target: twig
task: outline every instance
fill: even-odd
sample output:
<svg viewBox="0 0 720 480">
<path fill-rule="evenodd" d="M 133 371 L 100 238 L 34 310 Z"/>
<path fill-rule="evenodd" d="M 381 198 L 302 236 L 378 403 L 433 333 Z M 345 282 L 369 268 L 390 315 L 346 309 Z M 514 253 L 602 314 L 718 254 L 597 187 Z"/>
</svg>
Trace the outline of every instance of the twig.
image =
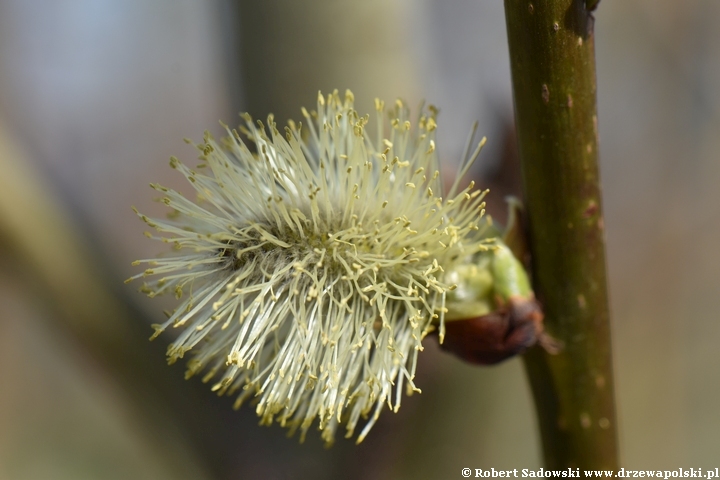
<svg viewBox="0 0 720 480">
<path fill-rule="evenodd" d="M 538 412 L 545 459 L 548 469 L 569 467 L 617 469 L 617 440 L 612 371 L 602 212 L 597 162 L 598 150 L 593 19 L 583 0 L 505 0 L 519 150 L 522 168 L 524 196 L 528 213 L 534 289 L 544 308 L 547 332 L 565 345 L 561 353 L 552 356 L 538 347 L 526 356 L 526 365 Z"/>
</svg>

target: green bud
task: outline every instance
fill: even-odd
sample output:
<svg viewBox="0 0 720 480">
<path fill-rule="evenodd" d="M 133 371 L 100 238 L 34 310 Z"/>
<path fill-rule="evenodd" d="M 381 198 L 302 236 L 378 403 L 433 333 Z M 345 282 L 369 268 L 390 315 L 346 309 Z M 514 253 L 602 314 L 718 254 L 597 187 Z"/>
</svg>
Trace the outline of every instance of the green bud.
<svg viewBox="0 0 720 480">
<path fill-rule="evenodd" d="M 533 296 L 528 276 L 522 264 L 502 241 L 498 239 L 490 250 L 469 257 L 467 262 L 449 272 L 446 278 L 448 282 L 456 284 L 457 288 L 447 294 L 446 301 L 447 312 L 445 316 L 446 321 L 458 320 L 477 317 L 488 314 L 496 310 L 501 306 L 507 304 L 512 297 L 529 298 Z"/>
<path fill-rule="evenodd" d="M 467 264 L 460 265 L 455 269 L 447 274 L 447 282 L 456 284 L 457 288 L 447 293 L 446 304 L 448 311 L 445 316 L 445 320 L 455 320 L 475 317 L 487 314 L 494 310 L 493 291 L 493 277 L 490 267 L 489 257 L 478 258 L 477 256 L 471 258 Z"/>
<path fill-rule="evenodd" d="M 513 254 L 509 248 L 499 241 L 496 249 L 489 253 L 492 255 L 492 272 L 494 280 L 494 294 L 506 302 L 512 297 L 517 296 L 525 298 L 533 294 L 527 274 L 522 264 Z"/>
</svg>

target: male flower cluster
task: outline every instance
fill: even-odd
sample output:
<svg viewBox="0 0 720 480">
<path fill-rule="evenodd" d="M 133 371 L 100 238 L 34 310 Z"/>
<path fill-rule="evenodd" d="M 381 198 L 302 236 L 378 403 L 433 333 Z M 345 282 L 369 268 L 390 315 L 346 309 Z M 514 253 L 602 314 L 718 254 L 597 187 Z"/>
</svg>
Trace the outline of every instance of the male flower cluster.
<svg viewBox="0 0 720 480">
<path fill-rule="evenodd" d="M 387 120 L 384 104 L 377 99 L 373 132 L 369 132 L 370 117 L 357 115 L 351 91 L 342 98 L 335 92 L 325 97 L 319 94 L 316 112 L 302 109 L 306 124 L 290 122 L 282 135 L 270 115 L 266 127 L 245 115 L 239 131 L 227 129 L 228 137 L 217 143 L 207 132 L 199 148 L 201 162 L 194 170 L 172 157 L 170 165 L 184 175 L 198 193 L 196 202 L 171 189 L 152 184 L 172 211 L 167 220 L 141 218 L 161 235 L 147 234 L 174 247 L 173 254 L 140 261 L 149 268 L 132 278 L 150 277 L 141 289 L 151 296 L 173 293 L 182 301 L 163 324 L 155 325 L 155 337 L 170 326 L 182 331 L 167 350 L 170 364 L 191 352 L 187 376 L 202 373 L 204 382 L 212 382 L 212 390 L 237 396 L 236 407 L 251 397 L 264 424 L 276 422 L 304 435 L 317 418 L 324 441 L 332 442 L 339 424 L 344 424 L 350 438 L 361 419 L 367 419 L 357 440 L 363 440 L 385 405 L 397 412 L 403 389 L 418 391 L 413 381 L 422 338 L 437 326 L 443 335 L 446 294 L 454 288 L 444 275 L 470 256 L 488 247 L 477 232 L 484 211 L 483 192 L 474 189 L 473 182 L 460 190 L 460 177 L 478 155 L 482 143 L 466 160 L 451 190 L 443 197 L 435 144 L 436 110 L 431 107 L 411 123 L 408 110 L 398 100 Z"/>
</svg>

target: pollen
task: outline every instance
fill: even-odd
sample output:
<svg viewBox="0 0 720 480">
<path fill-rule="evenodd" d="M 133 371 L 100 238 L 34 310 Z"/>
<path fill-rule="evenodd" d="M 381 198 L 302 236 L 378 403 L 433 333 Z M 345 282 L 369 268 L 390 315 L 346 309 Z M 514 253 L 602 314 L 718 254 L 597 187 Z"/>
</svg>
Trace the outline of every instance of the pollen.
<svg viewBox="0 0 720 480">
<path fill-rule="evenodd" d="M 236 407 L 252 398 L 263 425 L 277 422 L 304 437 L 316 421 L 324 440 L 331 444 L 340 425 L 348 436 L 363 440 L 385 406 L 397 412 L 403 391 L 419 391 L 414 382 L 421 339 L 437 327 L 443 335 L 446 294 L 456 287 L 444 275 L 469 256 L 487 247 L 477 231 L 484 193 L 458 178 L 443 198 L 434 193 L 443 191 L 435 140 L 437 110 L 433 108 L 412 120 L 406 105 L 397 101 L 388 113 L 383 102 L 376 99 L 374 116 L 361 116 L 354 110 L 354 96 L 348 91 L 342 98 L 337 91 L 325 96 L 319 93 L 316 110 L 302 109 L 304 122 L 290 122 L 281 134 L 271 115 L 264 124 L 244 115 L 245 124 L 218 142 L 207 132 L 202 143 L 196 145 L 204 169 L 192 170 L 173 156 L 171 166 L 185 176 L 198 195 L 194 202 L 174 190 L 156 185 L 173 215 L 166 220 L 139 217 L 160 234 L 150 238 L 174 245 L 172 253 L 138 262 L 152 266 L 134 277 L 147 282 L 142 289 L 149 295 L 175 294 L 181 302 L 164 323 L 153 326 L 153 337 L 170 328 L 179 332 L 168 351 L 169 364 L 191 355 L 187 376 L 198 374 L 219 394 L 237 396 Z M 459 170 L 462 176 L 476 159 L 485 140 L 464 160 Z"/>
</svg>

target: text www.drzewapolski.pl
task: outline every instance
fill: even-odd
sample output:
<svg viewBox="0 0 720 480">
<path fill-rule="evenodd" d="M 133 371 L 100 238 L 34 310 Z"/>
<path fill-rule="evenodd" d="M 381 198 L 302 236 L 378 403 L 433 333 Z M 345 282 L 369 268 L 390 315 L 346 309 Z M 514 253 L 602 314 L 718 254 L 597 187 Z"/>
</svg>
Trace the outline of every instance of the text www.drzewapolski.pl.
<svg viewBox="0 0 720 480">
<path fill-rule="evenodd" d="M 718 467 L 711 469 L 692 468 L 688 469 L 680 468 L 673 470 L 627 470 L 622 468 L 616 472 L 612 470 L 584 470 L 570 468 L 563 470 L 546 470 L 542 468 L 538 470 L 526 469 L 498 470 L 494 468 L 488 469 L 474 468 L 463 468 L 461 473 L 464 478 L 548 478 L 554 477 L 559 478 L 651 478 L 667 480 L 674 478 L 701 478 L 706 480 L 715 479 L 720 479 L 720 471 Z"/>
</svg>

